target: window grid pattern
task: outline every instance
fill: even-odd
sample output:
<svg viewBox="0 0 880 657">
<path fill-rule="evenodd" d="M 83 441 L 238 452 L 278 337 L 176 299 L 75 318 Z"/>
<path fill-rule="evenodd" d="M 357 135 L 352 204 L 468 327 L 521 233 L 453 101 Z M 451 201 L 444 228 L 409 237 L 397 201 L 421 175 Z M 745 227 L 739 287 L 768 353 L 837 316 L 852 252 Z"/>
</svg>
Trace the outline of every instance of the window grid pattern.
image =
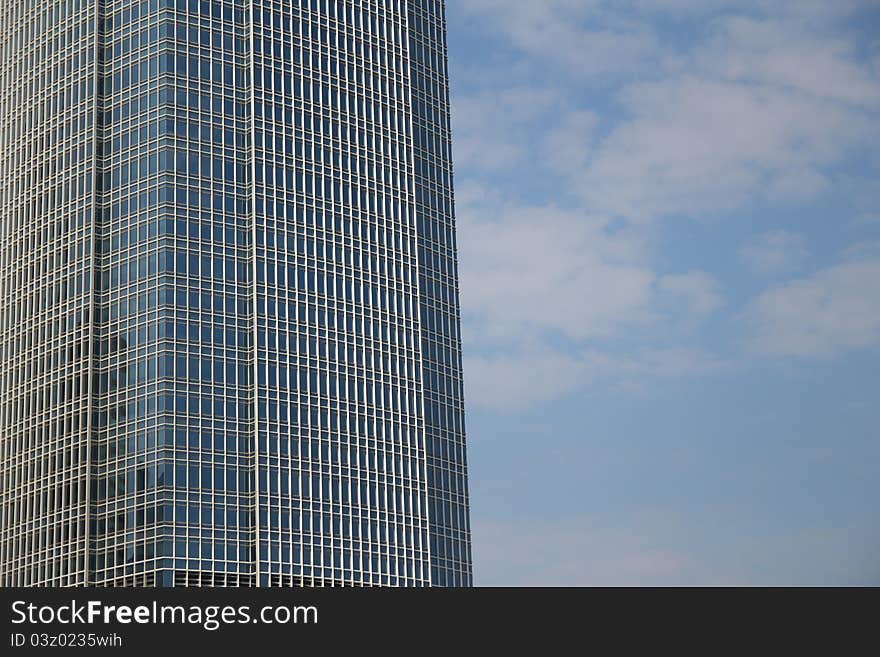
<svg viewBox="0 0 880 657">
<path fill-rule="evenodd" d="M 162 2 L 107 5 L 102 36 L 103 110 L 102 279 L 99 429 L 94 447 L 93 581 L 98 584 L 208 585 L 254 581 L 252 378 L 250 234 L 248 160 L 248 88 L 246 4 L 238 0 L 222 2 Z"/>
<path fill-rule="evenodd" d="M 96 1 L 70 0 L 53 3 L 9 0 L 0 9 L 3 28 L 0 44 L 0 142 L 3 175 L 0 184 L 0 472 L 0 586 L 79 585 L 87 582 L 88 453 L 93 289 L 91 272 L 94 192 L 95 78 Z"/>
<path fill-rule="evenodd" d="M 440 0 L 409 0 L 409 52 L 411 73 L 414 156 L 414 180 L 418 231 L 422 369 L 424 396 L 427 466 L 431 527 L 431 550 L 432 584 L 438 586 L 472 586 L 472 570 L 461 354 L 460 319 L 456 238 L 452 178 L 451 140 L 444 3 Z"/>
<path fill-rule="evenodd" d="M 55 3 L 15 0 L 0 10 L 7 26 L 2 32 L 1 154 L 8 175 L 0 184 L 2 318 L 0 377 L 0 584 L 145 586 L 388 585 L 470 584 L 470 561 L 442 3 L 405 0 L 65 0 Z"/>
<path fill-rule="evenodd" d="M 416 244 L 412 190 L 405 2 L 347 3 L 282 2 L 265 0 L 254 4 L 254 84 L 256 261 L 257 265 L 257 393 L 258 397 L 260 578 L 265 584 L 274 576 L 321 585 L 425 585 L 429 583 L 428 525 L 421 395 Z"/>
</svg>

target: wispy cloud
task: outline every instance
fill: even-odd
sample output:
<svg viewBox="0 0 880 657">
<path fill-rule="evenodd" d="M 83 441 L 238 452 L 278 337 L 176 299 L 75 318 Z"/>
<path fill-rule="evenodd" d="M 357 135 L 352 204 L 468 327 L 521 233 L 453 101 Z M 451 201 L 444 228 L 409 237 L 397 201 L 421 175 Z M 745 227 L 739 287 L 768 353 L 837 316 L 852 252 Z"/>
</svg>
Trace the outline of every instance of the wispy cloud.
<svg viewBox="0 0 880 657">
<path fill-rule="evenodd" d="M 475 339 L 506 338 L 535 334 L 543 330 L 555 331 L 576 339 L 607 335 L 623 324 L 647 319 L 647 307 L 652 295 L 653 272 L 641 265 L 639 241 L 626 234 L 611 234 L 604 219 L 588 217 L 552 206 L 534 207 L 502 203 L 494 207 L 460 205 L 462 292 L 466 313 L 476 332 Z"/>
<path fill-rule="evenodd" d="M 869 404 L 880 340 L 880 190 L 877 127 L 880 116 L 880 41 L 871 29 L 880 14 L 875 0 L 448 0 L 462 49 L 451 53 L 466 391 L 471 441 L 476 577 L 481 584 L 863 584 L 877 581 L 877 533 L 869 502 L 877 493 L 876 405 Z"/>
<path fill-rule="evenodd" d="M 462 6 L 467 13 L 489 19 L 489 23 L 508 47 L 519 53 L 521 64 L 528 66 L 544 66 L 549 76 L 570 76 L 587 80 L 626 73 L 650 64 L 658 52 L 657 35 L 647 26 L 628 17 L 624 13 L 608 10 L 603 2 L 592 0 L 546 0 L 539 2 L 528 0 L 470 0 Z"/>
<path fill-rule="evenodd" d="M 874 257 L 847 261 L 818 271 L 811 276 L 791 281 L 772 287 L 751 302 L 745 312 L 745 318 L 750 329 L 749 344 L 756 353 L 774 356 L 827 356 L 853 349 L 880 344 L 880 259 Z"/>
<path fill-rule="evenodd" d="M 482 407 L 507 410 L 520 410 L 557 397 L 576 388 L 586 380 L 585 364 L 579 359 L 568 354 L 538 346 L 518 346 L 513 352 L 488 354 L 468 354 L 466 358 L 466 384 L 469 403 Z"/>
<path fill-rule="evenodd" d="M 697 323 L 706 318 L 723 305 L 723 299 L 718 282 L 714 277 L 705 272 L 699 271 L 692 271 L 681 274 L 670 274 L 659 277 L 657 284 L 660 293 L 670 298 L 675 304 L 670 316 L 690 324 Z"/>
<path fill-rule="evenodd" d="M 620 382 L 639 376 L 678 376 L 719 371 L 701 364 L 720 361 L 692 348 L 668 348 L 639 349 L 624 358 L 610 353 L 603 359 L 591 342 L 608 340 L 635 330 L 644 331 L 660 325 L 667 335 L 692 331 L 724 303 L 716 280 L 702 271 L 660 275 L 644 264 L 644 244 L 637 233 L 611 230 L 607 222 L 556 208 L 509 205 L 482 204 L 488 196 L 476 194 L 475 206 L 464 200 L 460 206 L 461 271 L 467 384 L 470 403 L 495 407 L 522 408 L 561 395 L 600 378 Z"/>
<path fill-rule="evenodd" d="M 807 97 L 786 87 L 735 81 L 689 71 L 664 80 L 632 84 L 623 89 L 619 97 L 631 118 L 620 122 L 598 147 L 587 169 L 576 174 L 580 195 L 594 208 L 635 221 L 655 220 L 670 215 L 697 216 L 727 212 L 762 195 L 808 202 L 827 185 L 823 167 L 836 161 L 870 134 L 873 123 L 860 111 L 826 98 Z"/>
<path fill-rule="evenodd" d="M 799 267 L 809 256 L 803 236 L 790 231 L 778 230 L 764 233 L 754 237 L 741 247 L 739 251 L 740 258 L 754 272 L 763 275 L 771 275 L 789 272 Z"/>
<path fill-rule="evenodd" d="M 492 405 L 504 389 L 522 405 L 565 394 L 596 380 L 596 362 L 603 362 L 603 377 L 616 365 L 622 377 L 651 353 L 704 354 L 706 362 L 726 362 L 730 358 L 713 352 L 701 340 L 700 327 L 721 311 L 737 312 L 724 296 L 725 282 L 710 270 L 671 268 L 657 245 L 657 237 L 672 220 L 737 221 L 737 215 L 752 206 L 805 207 L 837 185 L 837 165 L 861 153 L 872 140 L 880 110 L 880 77 L 841 25 L 867 3 L 695 2 L 688 0 L 636 0 L 626 3 L 573 1 L 475 0 L 460 8 L 474 20 L 486 20 L 490 36 L 487 60 L 460 79 L 480 79 L 478 89 L 456 88 L 454 111 L 459 188 L 461 263 L 469 396 Z M 755 272 L 776 276 L 796 273 L 809 254 L 796 231 L 769 228 L 730 250 Z M 652 17 L 662 14 L 672 21 L 695 20 L 687 40 L 664 38 Z M 533 371 L 543 384 L 513 390 L 512 376 Z M 669 366 L 669 375 L 695 376 L 720 370 Z M 750 305 L 749 316 L 755 318 L 774 293 L 771 289 Z M 750 345 L 756 345 L 757 320 L 751 322 Z"/>
<path fill-rule="evenodd" d="M 456 98 L 455 109 L 455 153 L 457 166 L 463 170 L 482 173 L 502 174 L 534 158 L 544 133 L 534 131 L 534 127 L 542 118 L 565 109 L 564 99 L 551 90 L 529 87 L 510 87 L 499 91 L 481 92 Z"/>
</svg>

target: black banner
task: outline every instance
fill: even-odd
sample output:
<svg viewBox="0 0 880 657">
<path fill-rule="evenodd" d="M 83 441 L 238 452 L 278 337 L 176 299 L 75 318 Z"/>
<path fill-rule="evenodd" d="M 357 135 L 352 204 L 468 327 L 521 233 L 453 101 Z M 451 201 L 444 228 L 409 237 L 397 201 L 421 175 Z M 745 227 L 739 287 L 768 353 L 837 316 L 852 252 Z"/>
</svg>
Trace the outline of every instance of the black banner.
<svg viewBox="0 0 880 657">
<path fill-rule="evenodd" d="M 467 652 L 479 645 L 500 649 L 534 648 L 538 650 L 580 654 L 601 647 L 650 649 L 691 647 L 730 647 L 761 651 L 775 647 L 788 648 L 797 643 L 838 651 L 842 642 L 856 641 L 862 632 L 873 648 L 877 640 L 867 632 L 873 625 L 876 590 L 621 589 L 270 589 L 8 589 L 0 589 L 3 622 L 2 655 L 12 655 L 39 650 L 104 652 L 206 650 L 226 654 L 237 651 L 257 652 L 319 650 L 323 652 L 354 649 L 377 654 L 443 650 Z"/>
</svg>

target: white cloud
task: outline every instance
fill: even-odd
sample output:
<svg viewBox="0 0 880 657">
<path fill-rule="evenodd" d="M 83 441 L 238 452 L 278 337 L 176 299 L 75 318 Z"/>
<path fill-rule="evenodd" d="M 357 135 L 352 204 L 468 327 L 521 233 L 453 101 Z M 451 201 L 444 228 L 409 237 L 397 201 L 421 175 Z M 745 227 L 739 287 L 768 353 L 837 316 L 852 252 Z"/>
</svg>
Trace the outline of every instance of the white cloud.
<svg viewBox="0 0 880 657">
<path fill-rule="evenodd" d="M 630 85 L 623 90 L 621 99 L 633 118 L 622 122 L 595 148 L 595 156 L 586 169 L 574 175 L 573 183 L 588 205 L 602 211 L 637 221 L 655 220 L 665 215 L 682 214 L 692 216 L 729 211 L 759 195 L 786 196 L 801 200 L 811 200 L 823 183 L 822 166 L 833 163 L 874 129 L 864 116 L 838 104 L 806 97 L 785 89 L 686 74 L 672 79 Z"/>
<path fill-rule="evenodd" d="M 745 318 L 750 329 L 749 345 L 758 353 L 777 356 L 822 356 L 880 343 L 880 260 L 875 257 L 849 261 L 821 270 L 810 276 L 773 287 L 756 298 L 746 310 Z"/>
<path fill-rule="evenodd" d="M 460 269 L 466 380 L 468 400 L 476 405 L 500 408 L 523 408 L 561 395 L 599 379 L 627 387 L 645 377 L 691 376 L 719 371 L 720 360 L 695 348 L 646 346 L 627 357 L 601 353 L 589 344 L 661 326 L 668 335 L 695 329 L 723 304 L 717 280 L 702 271 L 658 275 L 649 264 L 643 232 L 624 229 L 611 230 L 608 221 L 553 207 L 530 207 L 504 201 L 482 187 L 471 185 L 459 190 Z M 572 342 L 566 348 L 559 340 Z"/>
<path fill-rule="evenodd" d="M 584 375 L 583 364 L 570 356 L 543 348 L 531 349 L 525 347 L 511 354 L 477 355 L 465 354 L 465 375 L 468 401 L 478 406 L 499 409 L 521 409 L 559 396 L 576 388 L 582 383 Z"/>
<path fill-rule="evenodd" d="M 631 0 L 630 4 L 638 10 L 690 15 L 698 17 L 725 11 L 753 12 L 781 16 L 800 21 L 826 20 L 837 17 L 845 16 L 862 7 L 870 7 L 877 0 L 836 0 L 832 3 L 825 0 Z"/>
<path fill-rule="evenodd" d="M 855 64 L 854 45 L 849 40 L 817 34 L 814 30 L 785 19 L 773 18 L 761 20 L 743 17 L 730 17 L 720 23 L 713 39 L 700 53 L 700 64 L 705 70 L 717 72 L 726 79 L 741 82 L 752 82 L 798 92 L 816 98 L 861 107 L 876 107 L 880 100 L 880 87 L 868 68 Z"/>
<path fill-rule="evenodd" d="M 592 78 L 623 73 L 642 66 L 649 65 L 658 53 L 658 43 L 655 35 L 648 27 L 605 8 L 602 2 L 587 0 L 545 0 L 538 2 L 531 0 L 469 0 L 461 7 L 467 12 L 490 20 L 492 28 L 500 30 L 506 40 L 530 60 L 543 66 L 546 74 L 552 76 L 573 76 L 577 78 Z"/>
<path fill-rule="evenodd" d="M 801 203 L 811 200 L 830 188 L 831 184 L 828 177 L 818 171 L 807 168 L 779 172 L 770 181 L 764 194 L 770 201 L 779 201 L 785 203 Z"/>
<path fill-rule="evenodd" d="M 671 274 L 660 277 L 658 281 L 658 287 L 661 292 L 679 302 L 677 315 L 684 318 L 702 320 L 720 307 L 724 301 L 719 291 L 719 286 L 716 280 L 705 272 L 694 271 L 683 274 Z"/>
<path fill-rule="evenodd" d="M 583 168 L 586 164 L 590 156 L 599 117 L 593 112 L 588 110 L 573 110 L 556 117 L 553 126 L 548 130 L 544 140 L 545 157 L 549 166 L 559 172 L 566 174 L 571 171 Z"/>
<path fill-rule="evenodd" d="M 631 391 L 645 390 L 662 380 L 707 376 L 729 371 L 735 366 L 732 362 L 706 350 L 694 347 L 676 347 L 637 349 L 625 355 L 598 349 L 587 349 L 579 353 L 565 353 L 542 345 L 524 345 L 507 353 L 479 354 L 466 350 L 465 355 L 466 390 L 469 403 L 480 407 L 508 410 L 522 410 L 544 401 L 575 391 L 587 385 L 601 383 L 603 387 Z"/>
<path fill-rule="evenodd" d="M 460 208 L 460 227 L 462 301 L 466 317 L 476 324 L 482 339 L 529 335 L 542 331 L 556 331 L 576 340 L 611 334 L 619 327 L 647 320 L 647 308 L 651 297 L 654 274 L 639 263 L 640 243 L 629 235 L 609 234 L 603 221 L 552 207 L 524 207 L 502 204 L 492 208 Z"/>
<path fill-rule="evenodd" d="M 864 241 L 852 245 L 845 249 L 842 255 L 845 259 L 853 260 L 858 259 L 876 258 L 880 256 L 880 239 Z"/>
<path fill-rule="evenodd" d="M 470 60 L 453 53 L 454 114 L 466 391 L 468 404 L 512 412 L 595 385 L 607 390 L 673 390 L 676 380 L 721 375 L 750 363 L 743 352 L 713 347 L 729 338 L 727 327 L 709 334 L 744 283 L 722 252 L 716 270 L 705 254 L 681 242 L 665 253 L 668 222 L 691 218 L 703 221 L 766 221 L 764 235 L 725 246 L 757 273 L 798 279 L 772 286 L 747 306 L 741 323 L 751 354 L 817 356 L 880 344 L 880 254 L 869 238 L 880 186 L 862 179 L 875 168 L 876 127 L 880 102 L 880 57 L 840 19 L 871 0 L 546 0 L 459 0 L 455 5 L 486 42 Z M 498 499 L 510 509 L 510 521 L 475 516 L 473 525 L 477 583 L 495 585 L 634 585 L 864 582 L 871 556 L 839 559 L 849 547 L 868 544 L 861 535 L 824 527 L 813 536 L 760 526 L 763 519 L 740 513 L 754 482 L 736 479 L 734 504 L 721 510 L 706 498 L 707 517 L 722 519 L 707 533 L 705 520 L 668 513 L 622 519 L 631 532 L 564 508 L 552 519 L 527 518 L 529 504 L 540 509 L 543 501 Z M 807 275 L 800 272 L 812 260 L 799 233 L 774 230 L 776 211 L 788 221 L 800 208 L 844 196 L 865 220 L 855 226 L 843 212 L 829 218 L 864 240 L 838 264 Z M 566 445 L 582 438 L 576 432 L 558 440 L 548 432 L 544 453 L 558 450 L 558 462 L 597 462 Z M 822 258 L 821 228 L 806 223 L 802 228 Z M 593 430 L 583 445 L 602 443 Z M 700 485 L 710 470 L 697 463 Z M 778 474 L 762 453 L 761 467 Z M 597 471 L 615 471 L 602 462 Z"/>
<path fill-rule="evenodd" d="M 734 212 L 757 201 L 768 204 L 806 204 L 841 182 L 833 167 L 873 140 L 880 101 L 880 82 L 869 64 L 860 63 L 852 44 L 830 26 L 859 3 L 795 3 L 670 0 L 640 0 L 628 5 L 570 0 L 474 0 L 459 7 L 474 20 L 492 19 L 486 29 L 499 38 L 482 63 L 480 92 L 456 94 L 454 108 L 461 283 L 469 399 L 479 404 L 519 406 L 555 397 L 600 379 L 624 386 L 643 377 L 698 376 L 724 370 L 730 363 L 703 348 L 697 330 L 725 304 L 719 281 L 706 271 L 661 271 L 657 240 L 665 221 L 680 216 L 734 220 Z M 791 273 L 807 259 L 806 250 L 795 234 L 772 231 L 742 247 L 740 258 L 762 274 Z M 704 28 L 673 44 L 659 40 L 645 15 L 634 9 L 691 14 Z M 761 298 L 749 310 L 754 337 L 780 324 Z M 863 212 L 872 213 L 869 193 Z"/>
<path fill-rule="evenodd" d="M 732 363 L 706 350 L 692 347 L 670 347 L 662 348 L 636 350 L 626 356 L 615 355 L 596 350 L 584 352 L 582 358 L 595 378 L 601 376 L 615 381 L 620 385 L 632 387 L 641 380 L 662 378 L 697 376 L 725 371 L 731 368 Z"/>
<path fill-rule="evenodd" d="M 550 110 L 558 109 L 562 99 L 552 90 L 529 87 L 512 87 L 503 90 L 456 97 L 453 106 L 453 118 L 455 134 L 454 153 L 457 169 L 481 172 L 496 172 L 511 168 L 529 158 L 535 123 Z"/>
<path fill-rule="evenodd" d="M 584 201 L 591 210 L 639 221 L 654 221 L 666 215 L 701 215 L 727 212 L 750 200 L 764 198 L 774 202 L 808 202 L 832 184 L 825 170 L 875 135 L 876 113 L 880 106 L 880 80 L 867 63 L 860 63 L 848 39 L 821 33 L 784 11 L 760 18 L 727 15 L 712 21 L 702 40 L 684 53 L 668 49 L 657 55 L 658 66 L 635 66 L 621 76 L 616 98 L 625 113 L 596 144 L 591 130 L 579 150 L 590 158 L 564 158 L 569 174 L 568 191 Z M 579 132 L 573 130 L 566 151 L 578 153 Z M 587 84 L 578 90 L 587 94 L 592 90 Z"/>
<path fill-rule="evenodd" d="M 801 235 L 787 231 L 778 230 L 764 233 L 752 239 L 740 249 L 739 254 L 744 263 L 754 272 L 765 275 L 784 273 L 797 268 L 809 257 L 809 253 L 805 246 L 804 239 Z"/>
</svg>

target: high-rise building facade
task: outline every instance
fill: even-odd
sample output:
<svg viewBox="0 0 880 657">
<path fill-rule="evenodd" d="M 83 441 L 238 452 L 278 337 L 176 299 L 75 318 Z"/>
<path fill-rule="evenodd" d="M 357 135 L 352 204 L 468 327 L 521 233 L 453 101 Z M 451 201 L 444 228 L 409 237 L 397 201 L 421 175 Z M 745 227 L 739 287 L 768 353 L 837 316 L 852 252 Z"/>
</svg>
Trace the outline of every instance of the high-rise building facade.
<svg viewBox="0 0 880 657">
<path fill-rule="evenodd" d="M 301 585 L 470 585 L 472 581 L 443 0 L 7 0 L 0 13 L 0 585 L 296 586 Z"/>
</svg>

